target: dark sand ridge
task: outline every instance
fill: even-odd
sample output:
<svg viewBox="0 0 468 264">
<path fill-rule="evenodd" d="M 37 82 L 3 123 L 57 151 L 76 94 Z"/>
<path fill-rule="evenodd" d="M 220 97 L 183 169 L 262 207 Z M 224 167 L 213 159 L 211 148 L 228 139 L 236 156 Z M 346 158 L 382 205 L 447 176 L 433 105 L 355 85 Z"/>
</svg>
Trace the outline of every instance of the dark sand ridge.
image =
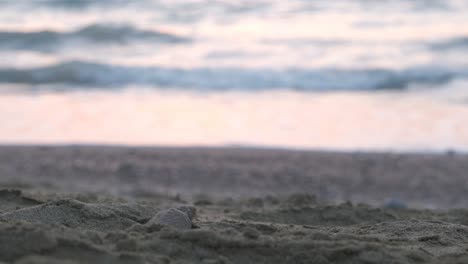
<svg viewBox="0 0 468 264">
<path fill-rule="evenodd" d="M 215 198 L 263 196 L 267 194 L 281 195 L 292 193 L 307 193 L 315 195 L 320 201 L 344 201 L 361 202 L 380 205 L 389 200 L 400 201 L 413 207 L 436 208 L 445 208 L 468 207 L 468 156 L 459 154 L 434 155 L 430 154 L 352 153 L 312 152 L 232 148 L 211 149 L 207 148 L 135 148 L 113 147 L 26 147 L 4 146 L 0 148 L 0 188 L 40 189 L 82 193 L 86 192 L 106 194 L 122 197 L 141 197 L 162 194 L 179 194 L 186 199 L 201 195 Z"/>
</svg>

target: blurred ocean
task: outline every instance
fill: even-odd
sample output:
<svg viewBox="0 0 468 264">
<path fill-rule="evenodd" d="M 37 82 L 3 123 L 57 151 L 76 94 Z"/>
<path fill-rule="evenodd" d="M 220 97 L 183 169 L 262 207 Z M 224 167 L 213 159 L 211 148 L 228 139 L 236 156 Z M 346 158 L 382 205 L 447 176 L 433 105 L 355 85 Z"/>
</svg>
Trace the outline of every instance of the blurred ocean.
<svg viewBox="0 0 468 264">
<path fill-rule="evenodd" d="M 304 0 L 223 0 L 95 0 L 14 0 L 0 3 L 0 143 L 82 143 L 160 145 L 242 145 L 349 150 L 442 151 L 449 149 L 468 150 L 468 0 L 395 0 L 391 1 L 349 0 L 320 1 Z"/>
</svg>

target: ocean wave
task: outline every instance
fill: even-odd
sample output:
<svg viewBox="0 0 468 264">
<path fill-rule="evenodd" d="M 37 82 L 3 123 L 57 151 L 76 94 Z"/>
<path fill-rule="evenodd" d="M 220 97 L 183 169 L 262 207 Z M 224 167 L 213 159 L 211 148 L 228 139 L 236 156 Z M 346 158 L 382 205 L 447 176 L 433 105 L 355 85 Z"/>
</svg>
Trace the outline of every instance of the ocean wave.
<svg viewBox="0 0 468 264">
<path fill-rule="evenodd" d="M 126 0 L 39 0 L 34 3 L 35 4 L 40 5 L 44 5 L 52 7 L 68 9 L 82 9 L 87 8 L 93 5 L 108 5 L 124 4 L 130 2 Z"/>
<path fill-rule="evenodd" d="M 208 10 L 214 6 L 220 8 L 226 13 L 243 13 L 248 12 L 263 11 L 276 4 L 281 1 L 262 0 L 250 1 L 245 0 L 241 1 L 204 1 L 182 0 L 175 1 L 153 0 L 127 1 L 129 0 L 35 0 L 28 4 L 51 7 L 52 8 L 75 9 L 79 10 L 97 6 L 104 7 L 125 7 L 136 2 L 139 2 L 147 6 L 154 6 L 185 7 L 189 6 Z M 451 11 L 462 5 L 459 0 L 448 0 L 444 1 L 436 0 L 425 1 L 403 0 L 396 0 L 387 2 L 383 1 L 355 0 L 356 1 L 340 0 L 330 1 L 330 3 L 325 3 L 317 1 L 289 0 L 293 3 L 289 12 L 316 12 L 343 6 L 345 3 L 347 8 L 355 6 L 362 8 L 372 9 L 370 10 L 389 8 L 395 7 L 399 9 L 403 8 L 412 11 L 419 11 L 436 10 Z"/>
<path fill-rule="evenodd" d="M 241 14 L 264 11 L 275 4 L 268 0 L 246 1 L 204 1 L 182 0 L 175 1 L 153 0 L 127 1 L 129 0 L 38 0 L 28 4 L 33 4 L 37 6 L 45 6 L 51 8 L 57 8 L 80 11 L 83 9 L 94 7 L 117 8 L 126 8 L 130 6 L 134 7 L 161 8 L 166 11 L 174 9 L 179 12 L 191 13 L 200 11 L 204 13 L 209 12 L 214 9 L 218 11 L 222 11 L 223 14 Z"/>
<path fill-rule="evenodd" d="M 171 88 L 220 91 L 231 90 L 250 90 L 289 89 L 305 91 L 367 90 L 394 89 L 404 89 L 413 84 L 437 85 L 446 83 L 456 78 L 468 78 L 467 71 L 457 71 L 436 67 L 417 67 L 399 71 L 384 69 L 303 69 L 295 68 L 279 70 L 269 69 L 223 68 L 193 68 L 189 69 L 157 67 L 135 67 L 111 65 L 78 61 L 70 61 L 50 66 L 25 69 L 6 68 L 0 69 L 0 83 L 9 83 L 45 86 L 55 84 L 64 84 L 71 89 L 77 89 L 98 87 L 105 88 L 120 88 L 130 85 L 139 85 L 152 86 L 156 88 Z"/>
<path fill-rule="evenodd" d="M 468 36 L 464 37 L 462 37 L 450 39 L 449 40 L 441 41 L 433 43 L 430 44 L 430 47 L 435 50 L 442 50 L 461 49 L 468 49 Z"/>
<path fill-rule="evenodd" d="M 125 44 L 134 41 L 150 41 L 160 43 L 178 43 L 190 41 L 184 37 L 179 36 L 168 33 L 138 29 L 130 25 L 94 24 L 69 32 L 61 32 L 46 30 L 42 31 L 30 32 L 0 31 L 0 48 L 20 50 L 32 50 L 46 52 L 52 52 L 60 46 L 67 43 L 80 42 L 86 42 L 90 44 L 108 44 L 112 43 L 119 44 Z"/>
</svg>

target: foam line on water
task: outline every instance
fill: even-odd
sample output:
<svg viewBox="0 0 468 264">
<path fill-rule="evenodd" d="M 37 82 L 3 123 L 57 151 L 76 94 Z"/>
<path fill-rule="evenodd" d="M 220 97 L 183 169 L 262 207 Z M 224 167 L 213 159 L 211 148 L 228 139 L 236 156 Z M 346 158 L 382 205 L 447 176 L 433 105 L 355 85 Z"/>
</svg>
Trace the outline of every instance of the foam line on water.
<svg viewBox="0 0 468 264">
<path fill-rule="evenodd" d="M 57 84 L 66 84 L 67 89 L 79 89 L 100 87 L 106 89 L 112 89 L 124 87 L 130 85 L 148 85 L 158 88 L 173 88 L 185 90 L 208 90 L 215 91 L 238 90 L 254 91 L 276 89 L 289 89 L 303 91 L 371 90 L 394 89 L 404 89 L 414 84 L 437 85 L 447 83 L 457 78 L 466 78 L 468 74 L 466 70 L 445 68 L 438 66 L 420 66 L 397 71 L 388 69 L 336 69 L 332 68 L 310 69 L 299 68 L 277 69 L 262 68 L 258 69 L 232 68 L 171 68 L 155 66 L 148 67 L 111 65 L 79 61 L 69 61 L 50 66 L 25 69 L 9 68 L 0 69 L 0 83 L 9 83 L 34 85 Z"/>
<path fill-rule="evenodd" d="M 31 50 L 43 52 L 53 52 L 62 45 L 76 43 L 80 43 L 96 45 L 121 44 L 121 45 L 139 41 L 147 41 L 153 43 L 164 43 L 171 44 L 184 43 L 191 40 L 185 37 L 169 33 L 150 30 L 141 29 L 129 24 L 91 24 L 71 31 L 63 32 L 48 30 L 34 31 L 30 32 L 16 31 L 0 31 L 0 48 L 18 50 Z"/>
</svg>

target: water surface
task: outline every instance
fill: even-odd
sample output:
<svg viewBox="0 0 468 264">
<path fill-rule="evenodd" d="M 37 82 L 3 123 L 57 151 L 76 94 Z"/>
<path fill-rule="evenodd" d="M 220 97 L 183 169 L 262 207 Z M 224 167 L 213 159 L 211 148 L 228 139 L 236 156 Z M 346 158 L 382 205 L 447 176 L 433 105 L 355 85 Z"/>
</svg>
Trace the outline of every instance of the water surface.
<svg viewBox="0 0 468 264">
<path fill-rule="evenodd" d="M 0 143 L 96 143 L 156 145 L 227 145 L 231 144 L 351 150 L 425 150 L 468 149 L 468 19 L 468 1 L 404 0 L 381 2 L 360 0 L 319 2 L 302 0 L 282 1 L 147 0 L 141 1 L 99 0 L 45 0 L 41 1 L 4 1 L 0 5 L 0 117 L 3 121 L 0 133 Z"/>
</svg>

